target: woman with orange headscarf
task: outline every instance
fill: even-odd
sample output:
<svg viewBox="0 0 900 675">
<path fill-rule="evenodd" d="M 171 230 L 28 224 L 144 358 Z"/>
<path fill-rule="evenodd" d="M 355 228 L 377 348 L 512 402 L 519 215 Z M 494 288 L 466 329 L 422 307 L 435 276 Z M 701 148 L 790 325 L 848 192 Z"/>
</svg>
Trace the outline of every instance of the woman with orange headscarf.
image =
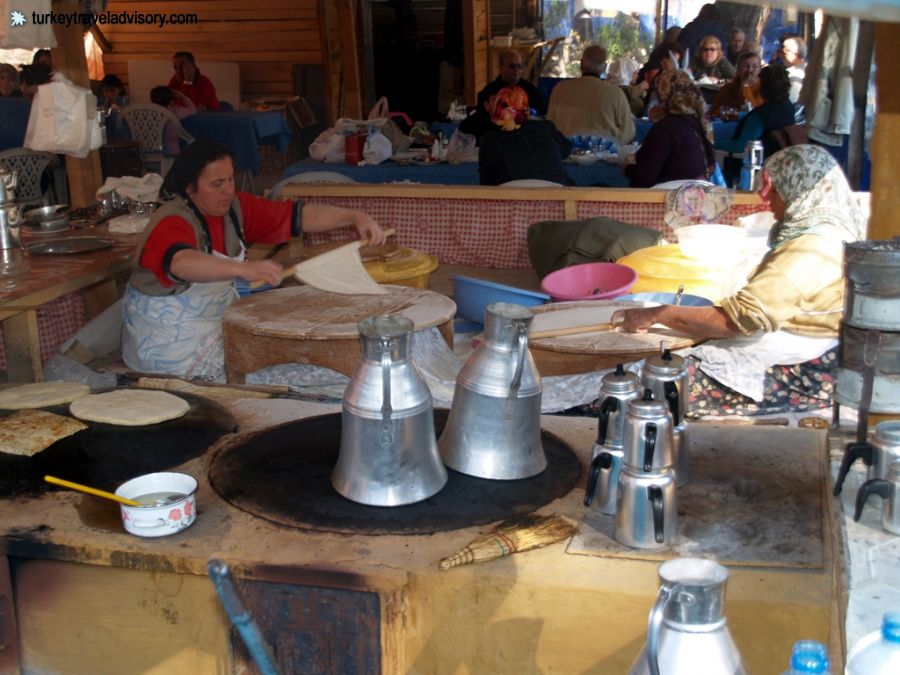
<svg viewBox="0 0 900 675">
<path fill-rule="evenodd" d="M 480 137 L 479 164 L 480 181 L 482 185 L 500 185 L 512 180 L 527 179 L 539 179 L 567 185 L 572 183 L 561 161 L 571 153 L 571 144 L 555 127 L 551 121 L 527 120 L 529 105 L 527 93 L 517 85 L 501 89 L 491 103 L 491 119 L 496 128 Z"/>
</svg>

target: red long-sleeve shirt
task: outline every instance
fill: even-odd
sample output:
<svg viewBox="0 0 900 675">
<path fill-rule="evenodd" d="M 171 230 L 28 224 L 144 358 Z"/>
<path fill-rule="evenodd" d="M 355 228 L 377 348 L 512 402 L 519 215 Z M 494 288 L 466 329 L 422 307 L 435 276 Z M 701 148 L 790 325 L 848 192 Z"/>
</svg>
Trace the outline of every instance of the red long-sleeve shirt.
<svg viewBox="0 0 900 675">
<path fill-rule="evenodd" d="M 189 98 L 199 108 L 202 106 L 209 110 L 219 110 L 220 107 L 215 88 L 210 79 L 200 73 L 199 69 L 195 69 L 193 84 L 188 84 L 178 78 L 177 74 L 172 76 L 169 82 L 168 87 L 179 91 Z"/>
</svg>

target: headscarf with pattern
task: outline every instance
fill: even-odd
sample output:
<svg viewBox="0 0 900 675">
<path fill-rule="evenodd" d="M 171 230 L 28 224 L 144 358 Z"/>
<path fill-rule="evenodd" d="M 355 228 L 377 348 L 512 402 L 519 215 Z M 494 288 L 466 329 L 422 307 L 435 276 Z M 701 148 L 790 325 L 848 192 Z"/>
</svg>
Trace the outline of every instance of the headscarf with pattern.
<svg viewBox="0 0 900 675">
<path fill-rule="evenodd" d="M 492 122 L 505 131 L 511 131 L 519 128 L 527 117 L 529 110 L 529 102 L 527 93 L 520 87 L 516 86 L 503 88 L 497 93 L 491 118 Z"/>
<path fill-rule="evenodd" d="M 660 104 L 664 106 L 668 114 L 693 116 L 697 118 L 706 136 L 710 143 L 714 142 L 713 127 L 707 115 L 706 104 L 700 91 L 694 83 L 689 74 L 682 70 L 662 71 L 656 78 L 655 83 Z"/>
<path fill-rule="evenodd" d="M 765 170 L 774 188 L 785 203 L 784 218 L 773 226 L 769 235 L 769 246 L 774 249 L 786 242 L 805 234 L 813 234 L 849 242 L 864 239 L 866 231 L 866 220 L 853 195 L 842 170 L 830 153 L 818 146 L 803 144 L 789 147 L 772 155 L 765 163 Z"/>
</svg>

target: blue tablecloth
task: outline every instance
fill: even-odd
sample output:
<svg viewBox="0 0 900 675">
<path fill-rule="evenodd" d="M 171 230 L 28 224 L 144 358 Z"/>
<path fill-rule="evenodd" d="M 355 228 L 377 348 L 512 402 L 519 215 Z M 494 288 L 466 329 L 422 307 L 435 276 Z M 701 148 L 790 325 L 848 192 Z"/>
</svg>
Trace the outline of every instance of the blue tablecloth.
<svg viewBox="0 0 900 675">
<path fill-rule="evenodd" d="M 734 131 L 737 125 L 737 121 L 726 122 L 714 120 L 713 125 L 714 138 L 716 142 L 723 140 L 729 140 L 733 137 Z M 635 125 L 636 131 L 635 142 L 642 142 L 652 126 L 652 122 L 647 118 L 635 119 Z"/>
<path fill-rule="evenodd" d="M 443 163 L 424 165 L 402 165 L 389 161 L 378 165 L 354 166 L 343 164 L 326 164 L 308 158 L 288 166 L 281 175 L 282 179 L 301 173 L 316 171 L 332 171 L 348 176 L 361 183 L 375 183 L 408 182 L 431 184 L 460 185 L 479 185 L 478 163 L 474 162 L 458 164 Z M 621 165 L 601 161 L 589 166 L 566 164 L 566 169 L 577 186 L 605 185 L 612 187 L 627 187 L 628 183 L 622 173 Z"/>
<path fill-rule="evenodd" d="M 23 146 L 31 105 L 30 99 L 20 98 L 0 97 L 0 151 Z"/>
<path fill-rule="evenodd" d="M 273 145 L 282 153 L 287 152 L 291 137 L 291 133 L 280 111 L 257 112 L 253 111 L 210 111 L 194 114 L 182 120 L 182 124 L 187 131 L 197 139 L 214 140 L 226 145 L 235 155 L 235 171 L 259 172 L 261 161 L 259 151 L 259 145 Z"/>
</svg>

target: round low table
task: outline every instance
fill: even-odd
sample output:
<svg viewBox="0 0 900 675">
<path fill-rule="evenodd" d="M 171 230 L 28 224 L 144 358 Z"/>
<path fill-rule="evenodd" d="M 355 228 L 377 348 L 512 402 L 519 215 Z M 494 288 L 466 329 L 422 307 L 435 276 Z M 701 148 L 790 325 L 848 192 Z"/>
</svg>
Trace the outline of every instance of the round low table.
<svg viewBox="0 0 900 675">
<path fill-rule="evenodd" d="M 661 342 L 665 348 L 673 350 L 693 346 L 693 339 L 660 326 L 657 330 L 645 333 L 629 333 L 613 330 L 529 340 L 529 347 L 539 372 L 543 376 L 580 374 L 613 367 L 619 363 L 638 361 L 659 352 Z M 535 315 L 531 330 L 535 331 L 606 322 L 616 310 L 651 306 L 657 303 L 594 300 L 552 303 L 531 308 Z"/>
<path fill-rule="evenodd" d="M 452 321 L 456 311 L 456 304 L 443 294 L 401 286 L 384 286 L 389 292 L 383 295 L 345 295 L 322 291 L 309 286 L 298 286 L 259 293 L 234 302 L 224 313 L 223 324 L 226 375 L 228 382 L 243 383 L 247 374 L 268 366 L 284 363 L 300 363 L 324 366 L 349 376 L 353 373 L 361 357 L 357 322 L 374 315 L 400 314 L 410 319 L 416 331 L 436 326 L 452 349 L 453 339 Z"/>
</svg>

